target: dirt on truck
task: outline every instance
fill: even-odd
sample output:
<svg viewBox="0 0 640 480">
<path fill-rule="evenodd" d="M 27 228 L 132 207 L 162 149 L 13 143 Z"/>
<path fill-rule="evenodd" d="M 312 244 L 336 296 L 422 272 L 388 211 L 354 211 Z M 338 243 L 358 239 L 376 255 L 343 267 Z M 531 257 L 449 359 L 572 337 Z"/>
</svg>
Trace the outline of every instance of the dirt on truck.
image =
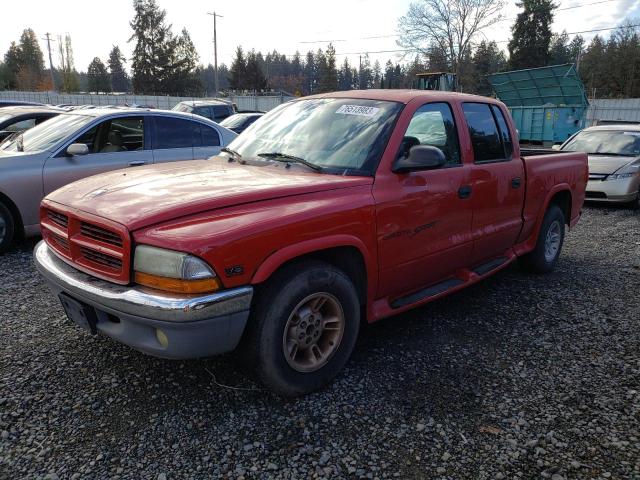
<svg viewBox="0 0 640 480">
<path fill-rule="evenodd" d="M 353 350 L 361 322 L 373 322 L 429 302 L 473 284 L 517 261 L 534 273 L 550 273 L 558 262 L 566 230 L 579 222 L 588 178 L 587 157 L 584 153 L 547 153 L 522 156 L 513 124 L 504 104 L 490 98 L 434 91 L 370 90 L 342 92 L 308 97 L 284 104 L 259 119 L 217 156 L 209 160 L 140 167 L 135 170 L 112 172 L 73 183 L 47 196 L 40 207 L 43 241 L 35 247 L 35 264 L 62 303 L 69 318 L 89 332 L 103 334 L 148 354 L 168 358 L 199 358 L 236 350 L 269 388 L 284 396 L 306 394 L 329 383 L 347 362 Z"/>
</svg>

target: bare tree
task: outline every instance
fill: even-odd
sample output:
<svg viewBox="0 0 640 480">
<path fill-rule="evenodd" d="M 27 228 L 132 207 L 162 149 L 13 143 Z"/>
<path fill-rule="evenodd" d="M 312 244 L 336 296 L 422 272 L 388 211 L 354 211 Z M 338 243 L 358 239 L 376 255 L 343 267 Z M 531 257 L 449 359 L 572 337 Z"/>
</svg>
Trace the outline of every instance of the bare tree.
<svg viewBox="0 0 640 480">
<path fill-rule="evenodd" d="M 421 0 L 410 4 L 407 14 L 399 19 L 398 27 L 400 38 L 398 42 L 401 46 L 414 49 L 426 55 L 435 47 L 439 49 L 446 58 L 451 69 L 454 73 L 458 73 L 458 69 L 464 58 L 468 58 L 471 54 L 472 42 L 479 33 L 503 19 L 501 11 L 504 6 L 504 0 Z"/>
</svg>

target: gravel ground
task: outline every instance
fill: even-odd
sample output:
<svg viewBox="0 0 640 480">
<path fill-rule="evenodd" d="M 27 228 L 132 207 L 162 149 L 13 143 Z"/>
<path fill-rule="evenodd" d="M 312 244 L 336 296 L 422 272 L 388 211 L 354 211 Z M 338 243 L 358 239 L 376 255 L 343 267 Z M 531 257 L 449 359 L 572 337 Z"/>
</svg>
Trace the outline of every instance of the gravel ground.
<svg viewBox="0 0 640 480">
<path fill-rule="evenodd" d="M 33 268 L 30 252 L 35 242 L 27 242 L 0 259 L 0 478 L 142 478 L 159 479 L 196 478 L 461 478 L 480 479 L 549 478 L 553 480 L 585 478 L 640 479 L 640 214 L 630 210 L 588 207 L 578 227 L 568 235 L 557 271 L 549 276 L 528 276 L 514 267 L 451 297 L 364 329 L 351 362 L 335 383 L 322 391 L 297 400 L 286 401 L 267 392 L 234 365 L 232 357 L 183 362 L 158 360 L 138 353 L 105 338 L 89 336 L 66 320 L 56 299 L 45 288 Z"/>
</svg>

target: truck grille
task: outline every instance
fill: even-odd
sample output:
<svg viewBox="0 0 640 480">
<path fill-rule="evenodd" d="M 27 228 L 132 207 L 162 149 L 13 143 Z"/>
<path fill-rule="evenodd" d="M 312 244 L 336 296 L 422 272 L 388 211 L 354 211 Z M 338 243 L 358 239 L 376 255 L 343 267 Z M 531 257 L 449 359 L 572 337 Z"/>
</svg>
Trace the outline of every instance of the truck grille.
<svg viewBox="0 0 640 480">
<path fill-rule="evenodd" d="M 50 248 L 62 258 L 75 267 L 94 276 L 122 284 L 130 283 L 130 254 L 131 244 L 128 232 L 124 226 L 104 219 L 80 212 L 71 212 L 61 211 L 60 207 L 45 200 L 42 205 L 40 218 L 43 238 Z"/>
</svg>

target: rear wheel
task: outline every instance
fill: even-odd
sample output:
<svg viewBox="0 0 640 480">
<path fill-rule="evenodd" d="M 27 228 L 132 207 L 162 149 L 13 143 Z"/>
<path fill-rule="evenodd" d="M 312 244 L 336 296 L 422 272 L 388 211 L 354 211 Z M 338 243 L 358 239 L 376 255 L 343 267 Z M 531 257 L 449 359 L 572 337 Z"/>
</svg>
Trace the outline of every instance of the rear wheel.
<svg viewBox="0 0 640 480">
<path fill-rule="evenodd" d="M 358 334 L 360 318 L 360 310 L 358 298 L 354 285 L 345 273 L 329 264 L 317 261 L 310 261 L 286 267 L 275 275 L 258 294 L 243 349 L 252 361 L 262 382 L 278 394 L 289 397 L 305 394 L 318 389 L 330 382 L 338 373 L 350 357 Z"/>
<path fill-rule="evenodd" d="M 0 203 L 0 253 L 4 253 L 8 249 L 11 244 L 13 240 L 15 229 L 15 223 L 12 215 L 8 208 L 4 204 Z"/>
<path fill-rule="evenodd" d="M 633 209 L 634 210 L 639 210 L 640 208 L 640 188 L 636 196 L 636 198 L 632 201 L 628 203 L 629 208 Z"/>
<path fill-rule="evenodd" d="M 556 205 L 551 205 L 545 214 L 534 250 L 527 254 L 521 257 L 520 261 L 522 266 L 527 270 L 536 273 L 546 273 L 550 272 L 554 269 L 559 257 L 563 244 L 565 232 L 565 218 L 561 209 Z"/>
</svg>

